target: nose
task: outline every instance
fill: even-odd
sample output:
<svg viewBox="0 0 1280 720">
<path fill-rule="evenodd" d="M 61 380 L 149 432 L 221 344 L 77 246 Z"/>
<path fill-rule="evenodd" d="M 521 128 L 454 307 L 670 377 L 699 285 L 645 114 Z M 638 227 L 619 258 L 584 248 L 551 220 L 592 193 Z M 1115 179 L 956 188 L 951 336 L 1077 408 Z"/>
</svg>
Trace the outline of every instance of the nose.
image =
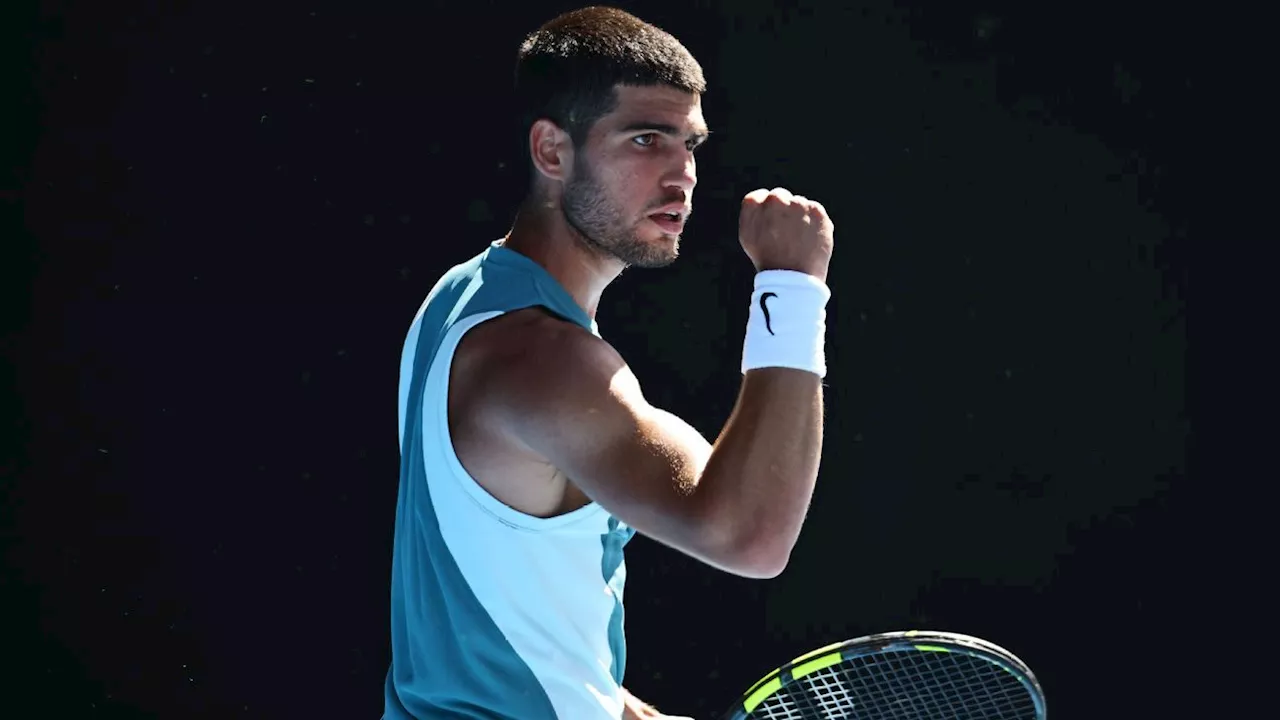
<svg viewBox="0 0 1280 720">
<path fill-rule="evenodd" d="M 668 178 L 667 187 L 681 189 L 686 195 L 690 195 L 697 183 L 696 168 L 696 160 L 694 154 L 689 151 L 684 151 L 682 159 L 682 165 Z"/>
</svg>

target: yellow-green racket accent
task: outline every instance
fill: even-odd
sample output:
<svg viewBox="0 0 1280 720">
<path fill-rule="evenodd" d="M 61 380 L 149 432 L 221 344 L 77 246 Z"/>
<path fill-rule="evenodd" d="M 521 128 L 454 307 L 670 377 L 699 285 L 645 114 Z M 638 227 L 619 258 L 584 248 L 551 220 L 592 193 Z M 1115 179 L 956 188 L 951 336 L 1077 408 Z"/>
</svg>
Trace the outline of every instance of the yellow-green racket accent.
<svg viewBox="0 0 1280 720">
<path fill-rule="evenodd" d="M 750 703 L 752 697 L 763 697 L 776 691 L 779 687 L 778 677 L 781 671 L 775 670 L 759 680 L 748 690 L 744 705 Z M 788 665 L 800 663 L 825 653 L 829 653 L 840 647 L 843 643 L 837 642 L 804 654 L 791 661 Z M 747 709 L 748 713 L 759 703 L 759 699 Z M 768 692 L 765 692 L 767 683 L 769 687 Z M 836 657 L 839 662 L 838 652 Z"/>
<path fill-rule="evenodd" d="M 793 678 L 799 678 L 814 672 L 838 663 L 842 661 L 842 656 L 838 651 L 829 655 L 804 663 L 793 668 L 792 673 Z"/>
<path fill-rule="evenodd" d="M 751 712 L 766 698 L 772 695 L 781 688 L 781 680 L 775 677 L 770 680 L 766 681 L 761 685 L 744 700 L 743 704 L 746 712 Z"/>
<path fill-rule="evenodd" d="M 801 664 L 793 665 L 790 673 L 793 678 L 799 678 L 843 661 L 842 655 L 838 651 L 819 657 L 814 657 L 839 646 L 840 642 L 830 646 L 807 653 L 792 662 Z M 777 672 L 772 674 L 757 682 L 743 703 L 746 712 L 751 712 L 766 698 L 775 693 L 781 688 L 782 681 Z"/>
</svg>

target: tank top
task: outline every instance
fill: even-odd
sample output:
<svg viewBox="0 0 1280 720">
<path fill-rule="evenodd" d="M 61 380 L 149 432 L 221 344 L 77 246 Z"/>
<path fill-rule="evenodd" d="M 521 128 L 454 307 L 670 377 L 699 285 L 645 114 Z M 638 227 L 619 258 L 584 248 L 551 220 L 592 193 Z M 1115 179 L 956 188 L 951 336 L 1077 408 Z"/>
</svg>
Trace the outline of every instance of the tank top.
<svg viewBox="0 0 1280 720">
<path fill-rule="evenodd" d="M 563 515 L 542 519 L 516 511 L 487 493 L 464 469 L 453 450 L 447 416 L 448 379 L 452 355 L 466 332 L 485 321 L 511 311 L 538 306 L 599 336 L 597 325 L 554 278 L 535 262 L 495 241 L 481 253 L 445 273 L 433 287 L 410 324 L 402 350 L 399 380 L 400 467 L 391 576 L 391 660 L 384 686 L 384 720 L 618 720 L 622 711 L 619 695 L 626 663 L 623 600 L 626 572 L 623 549 L 635 532 L 595 502 Z"/>
</svg>

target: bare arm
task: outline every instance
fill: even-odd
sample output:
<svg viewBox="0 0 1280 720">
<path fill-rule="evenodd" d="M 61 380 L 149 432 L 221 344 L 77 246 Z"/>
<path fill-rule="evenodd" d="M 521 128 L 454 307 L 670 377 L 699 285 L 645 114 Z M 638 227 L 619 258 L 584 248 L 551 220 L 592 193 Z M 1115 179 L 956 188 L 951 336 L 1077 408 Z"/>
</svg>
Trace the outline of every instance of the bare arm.
<svg viewBox="0 0 1280 720">
<path fill-rule="evenodd" d="M 500 363 L 485 384 L 487 398 L 480 404 L 493 429 L 552 463 L 589 497 L 637 531 L 720 569 L 747 577 L 774 577 L 785 568 L 807 513 L 819 466 L 823 426 L 821 374 L 825 371 L 816 346 L 824 329 L 821 313 L 828 295 L 824 284 L 834 244 L 834 225 L 822 204 L 779 188 L 755 190 L 744 197 L 739 227 L 740 242 L 759 273 L 783 271 L 756 277 L 779 291 L 761 293 L 759 303 L 768 336 L 757 330 L 755 346 L 749 338 L 744 354 L 746 371 L 734 411 L 712 447 L 681 419 L 650 406 L 626 363 L 611 346 L 578 326 L 548 317 L 505 335 L 508 362 Z M 775 331 L 767 315 L 766 294 L 778 302 L 780 293 L 789 298 L 781 307 L 797 312 Z"/>
<path fill-rule="evenodd" d="M 522 348 L 519 362 L 508 363 L 494 371 L 485 396 L 494 427 L 541 455 L 567 475 L 585 494 L 641 533 L 722 570 L 747 577 L 773 577 L 782 571 L 798 536 L 816 481 L 822 437 L 821 379 L 814 373 L 782 368 L 765 368 L 747 372 L 735 409 L 713 447 L 684 421 L 649 404 L 624 360 L 607 343 L 577 327 L 549 318 L 508 339 Z"/>
<path fill-rule="evenodd" d="M 760 368 L 746 372 L 736 406 L 715 445 L 697 490 L 709 507 L 724 516 L 713 520 L 713 525 L 730 526 L 738 537 L 756 547 L 764 574 L 774 576 L 784 569 L 799 534 L 813 494 L 820 461 L 823 433 L 823 403 L 821 379 L 815 374 L 788 368 Z"/>
</svg>

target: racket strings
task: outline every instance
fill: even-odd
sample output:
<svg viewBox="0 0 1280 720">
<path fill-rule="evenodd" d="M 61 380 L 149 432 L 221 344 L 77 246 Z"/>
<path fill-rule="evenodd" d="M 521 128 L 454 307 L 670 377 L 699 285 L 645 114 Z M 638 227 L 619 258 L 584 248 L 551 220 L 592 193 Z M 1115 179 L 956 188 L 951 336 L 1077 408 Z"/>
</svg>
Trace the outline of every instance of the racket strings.
<svg viewBox="0 0 1280 720">
<path fill-rule="evenodd" d="M 750 716 L 754 720 L 1023 720 L 1037 717 L 1035 703 L 1019 679 L 988 660 L 958 652 L 924 652 L 907 649 L 851 658 L 810 674 L 763 702 Z"/>
</svg>

